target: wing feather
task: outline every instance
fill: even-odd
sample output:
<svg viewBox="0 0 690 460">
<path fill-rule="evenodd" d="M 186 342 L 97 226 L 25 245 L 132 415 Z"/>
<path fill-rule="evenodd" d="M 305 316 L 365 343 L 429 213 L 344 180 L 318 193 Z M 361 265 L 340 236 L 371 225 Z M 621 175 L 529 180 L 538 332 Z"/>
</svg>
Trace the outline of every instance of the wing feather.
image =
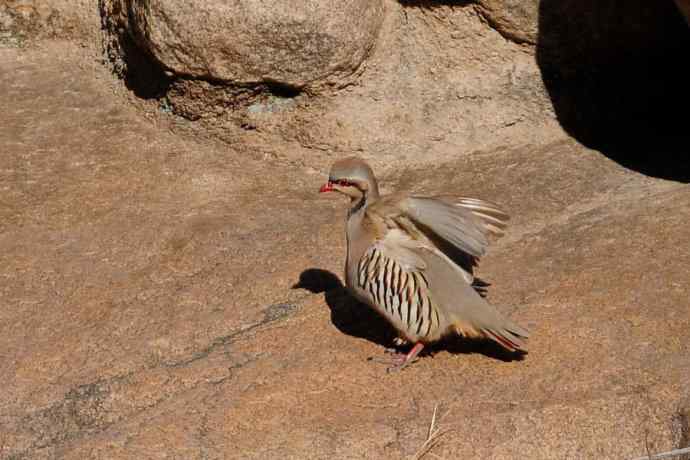
<svg viewBox="0 0 690 460">
<path fill-rule="evenodd" d="M 366 211 L 372 222 L 376 222 L 380 241 L 389 231 L 398 231 L 404 233 L 405 239 L 398 235 L 389 240 L 409 245 L 413 242 L 432 245 L 462 269 L 464 278 L 471 284 L 473 278 L 472 273 L 478 259 L 486 252 L 490 236 L 501 236 L 506 228 L 509 216 L 496 205 L 487 201 L 474 198 L 445 196 L 429 197 L 397 195 L 384 196 Z M 402 260 L 409 259 L 402 250 L 401 254 Z"/>
<path fill-rule="evenodd" d="M 479 257 L 484 254 L 489 243 L 488 235 L 501 235 L 506 225 L 507 215 L 497 207 L 481 200 L 466 198 L 461 198 L 456 200 L 446 197 L 410 197 L 400 201 L 399 205 L 402 211 L 419 226 L 422 231 L 430 232 L 471 256 Z"/>
</svg>

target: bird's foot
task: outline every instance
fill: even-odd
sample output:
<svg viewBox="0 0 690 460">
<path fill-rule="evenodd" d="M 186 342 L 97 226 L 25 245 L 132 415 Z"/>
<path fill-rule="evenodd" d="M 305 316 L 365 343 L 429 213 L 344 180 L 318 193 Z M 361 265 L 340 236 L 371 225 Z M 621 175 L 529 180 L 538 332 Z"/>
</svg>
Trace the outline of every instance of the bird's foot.
<svg viewBox="0 0 690 460">
<path fill-rule="evenodd" d="M 418 356 L 424 346 L 420 341 L 406 354 L 400 353 L 394 349 L 386 349 L 385 351 L 389 356 L 378 358 L 372 358 L 373 361 L 389 365 L 386 370 L 388 373 L 400 371 L 418 360 Z M 389 355 L 393 353 L 393 357 Z"/>
</svg>

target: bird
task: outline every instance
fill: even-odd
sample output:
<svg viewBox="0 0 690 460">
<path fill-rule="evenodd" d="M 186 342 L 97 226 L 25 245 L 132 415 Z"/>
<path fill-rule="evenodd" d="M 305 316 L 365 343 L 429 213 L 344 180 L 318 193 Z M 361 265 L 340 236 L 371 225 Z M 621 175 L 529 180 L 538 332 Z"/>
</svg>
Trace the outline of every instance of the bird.
<svg viewBox="0 0 690 460">
<path fill-rule="evenodd" d="M 525 353 L 529 331 L 503 315 L 473 288 L 473 267 L 486 252 L 490 235 L 503 236 L 509 216 L 495 204 L 481 199 L 449 195 L 427 196 L 399 192 L 383 196 L 379 192 L 378 182 L 371 167 L 360 157 L 349 157 L 336 161 L 331 167 L 327 182 L 320 187 L 320 193 L 336 192 L 350 198 L 346 227 L 347 251 L 345 267 L 345 284 L 349 292 L 359 301 L 370 306 L 386 319 L 399 333 L 399 342 L 413 344 L 408 353 L 395 355 L 390 361 L 389 371 L 401 370 L 416 360 L 423 348 L 450 334 L 493 340 L 510 352 Z"/>
</svg>

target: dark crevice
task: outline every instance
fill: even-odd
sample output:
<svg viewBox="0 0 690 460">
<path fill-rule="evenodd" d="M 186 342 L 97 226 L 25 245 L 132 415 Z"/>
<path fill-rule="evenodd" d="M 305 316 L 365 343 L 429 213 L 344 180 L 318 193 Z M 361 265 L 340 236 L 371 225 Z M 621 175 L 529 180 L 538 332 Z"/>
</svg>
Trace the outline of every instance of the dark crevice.
<svg viewBox="0 0 690 460">
<path fill-rule="evenodd" d="M 183 74 L 177 74 L 172 71 L 166 72 L 171 75 L 170 80 L 173 83 L 203 83 L 218 90 L 233 93 L 251 94 L 255 96 L 270 95 L 285 99 L 295 98 L 303 94 L 303 89 L 279 82 L 269 81 L 237 84 L 209 76 L 195 76 Z"/>
<path fill-rule="evenodd" d="M 232 117 L 240 128 L 247 130 L 252 130 L 256 128 L 252 123 L 243 118 L 246 109 L 254 103 L 262 103 L 269 104 L 277 99 L 294 99 L 302 94 L 300 89 L 277 83 L 258 83 L 243 85 L 236 85 L 210 78 L 200 79 L 187 76 L 176 76 L 166 94 L 167 99 L 166 103 L 170 108 L 171 112 L 188 120 L 195 121 L 203 118 L 212 120 L 220 115 Z"/>
<path fill-rule="evenodd" d="M 672 2 L 649 2 L 645 0 L 618 2 L 611 0 L 542 0 L 540 4 L 537 61 L 559 122 L 566 131 L 585 146 L 596 150 L 629 169 L 651 176 L 686 182 L 690 182 L 690 131 L 687 126 L 687 112 L 690 105 L 690 62 L 686 59 L 690 43 L 690 30 Z"/>
<path fill-rule="evenodd" d="M 104 35 L 104 53 L 111 64 L 115 73 L 122 78 L 127 88 L 137 96 L 143 99 L 159 99 L 166 94 L 173 80 L 156 59 L 137 45 L 135 39 L 130 34 L 126 23 L 127 16 L 120 2 L 107 2 L 103 0 L 99 0 L 99 10 L 101 17 L 101 25 Z"/>
<path fill-rule="evenodd" d="M 258 93 L 268 93 L 280 98 L 293 98 L 302 94 L 303 90 L 301 88 L 280 82 L 274 81 L 261 81 L 245 83 L 233 83 L 208 75 L 190 75 L 181 73 L 177 73 L 172 70 L 166 70 L 170 74 L 172 80 L 176 81 L 199 82 L 203 82 L 215 87 L 228 89 L 238 91 L 252 91 Z"/>
<path fill-rule="evenodd" d="M 166 95 L 174 79 L 165 69 L 158 64 L 156 60 L 138 47 L 134 43 L 127 35 L 122 41 L 123 51 L 123 58 L 126 63 L 126 70 L 123 77 L 126 86 L 129 90 L 133 91 L 136 96 L 145 99 L 159 99 Z"/>
<path fill-rule="evenodd" d="M 278 82 L 266 82 L 265 86 L 268 92 L 274 96 L 286 99 L 298 97 L 302 93 L 301 89 L 293 86 Z"/>
</svg>

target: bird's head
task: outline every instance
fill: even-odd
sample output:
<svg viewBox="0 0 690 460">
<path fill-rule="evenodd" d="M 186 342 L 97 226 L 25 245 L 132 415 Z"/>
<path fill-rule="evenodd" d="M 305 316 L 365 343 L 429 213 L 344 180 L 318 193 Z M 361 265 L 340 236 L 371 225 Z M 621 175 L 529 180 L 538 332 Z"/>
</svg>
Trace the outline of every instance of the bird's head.
<svg viewBox="0 0 690 460">
<path fill-rule="evenodd" d="M 377 182 L 373 172 L 367 163 L 360 159 L 355 157 L 349 157 L 335 162 L 332 166 L 329 175 L 328 182 L 320 188 L 320 193 L 335 191 L 341 193 L 350 197 L 352 201 L 358 201 L 364 197 L 377 198 L 379 194 Z"/>
</svg>

